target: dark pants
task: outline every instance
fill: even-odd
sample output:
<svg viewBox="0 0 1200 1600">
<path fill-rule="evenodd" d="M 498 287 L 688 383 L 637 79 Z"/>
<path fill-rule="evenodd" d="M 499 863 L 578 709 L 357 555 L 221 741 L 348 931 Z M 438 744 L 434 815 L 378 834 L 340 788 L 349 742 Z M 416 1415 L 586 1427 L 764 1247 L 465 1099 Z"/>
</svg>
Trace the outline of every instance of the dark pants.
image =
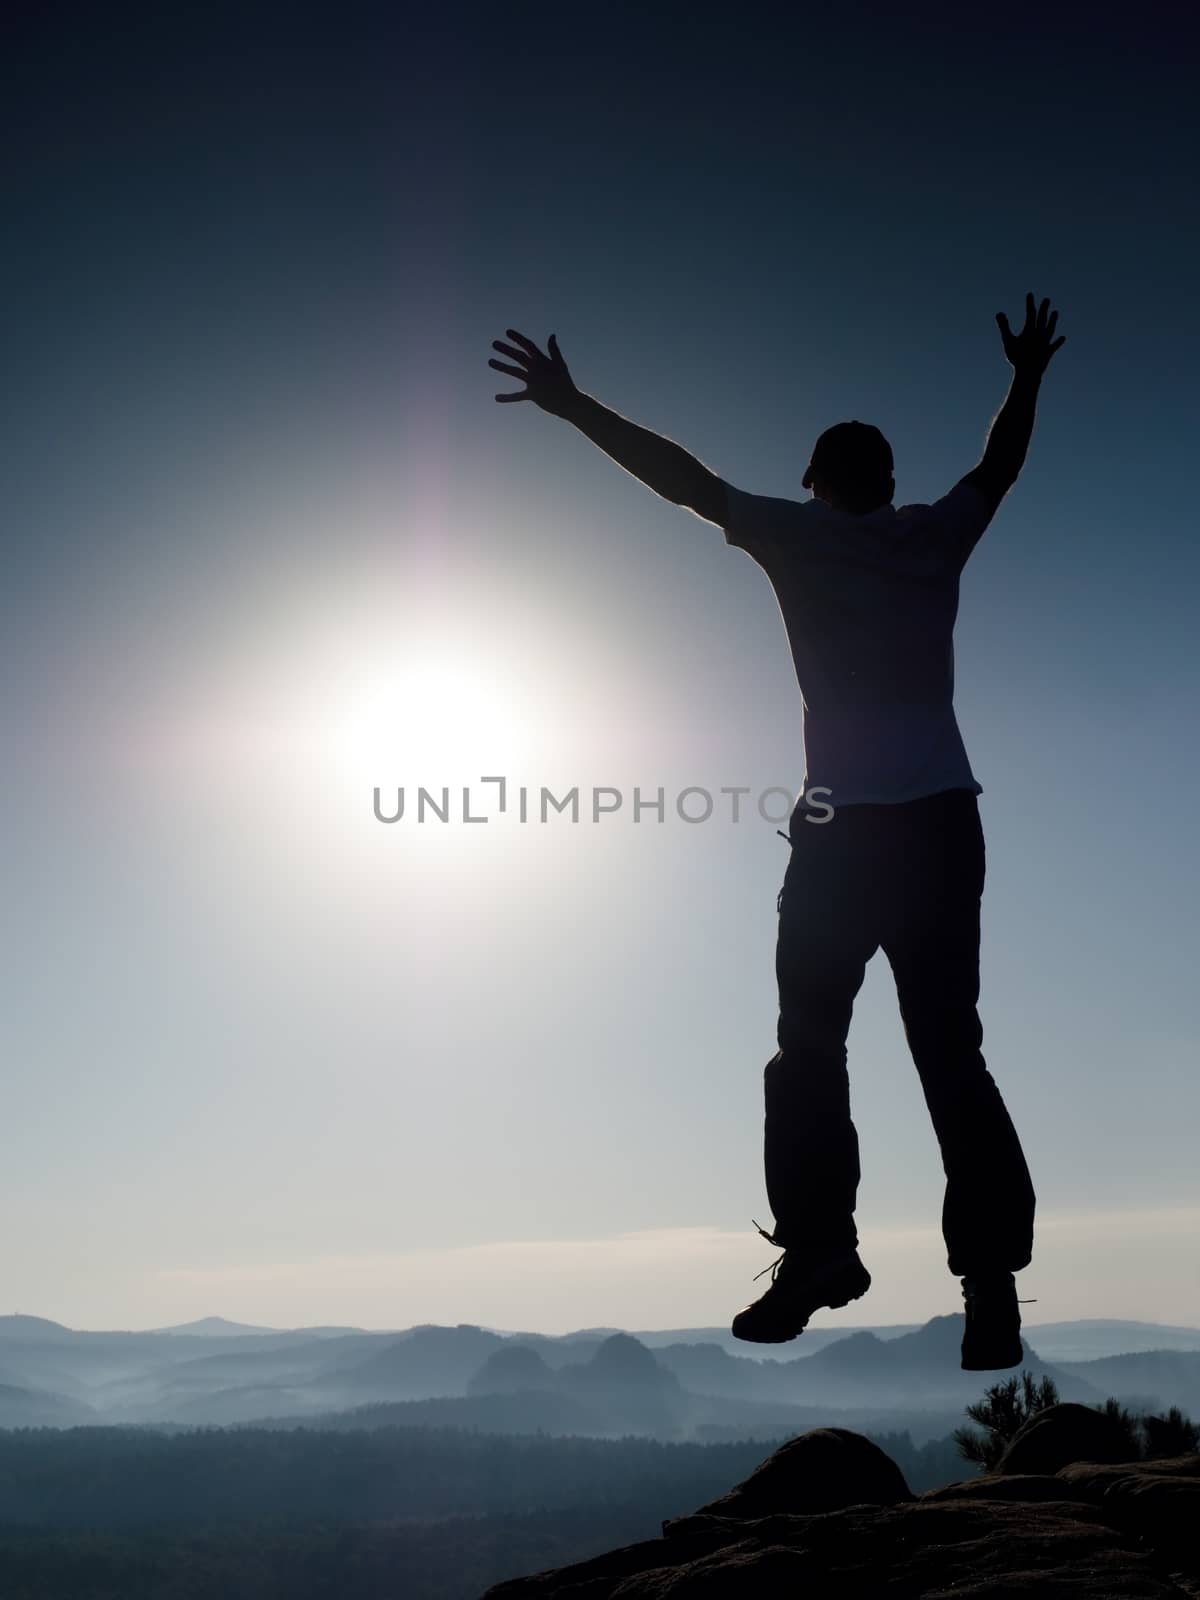
<svg viewBox="0 0 1200 1600">
<path fill-rule="evenodd" d="M 779 899 L 777 966 L 780 1005 L 778 1052 L 765 1069 L 765 1160 L 767 1193 L 779 1246 L 821 1254 L 857 1245 L 854 1213 L 860 1174 L 858 1141 L 850 1110 L 846 1043 L 852 1007 L 870 957 L 882 946 L 894 973 L 904 1028 L 939 1143 L 946 1180 L 942 1220 L 950 1271 L 957 1276 L 1024 1268 L 1031 1259 L 1035 1196 L 1018 1137 L 981 1052 L 982 1030 L 978 1015 L 980 911 L 985 865 L 984 843 L 975 794 L 959 788 L 903 804 L 846 806 L 826 822 L 807 821 L 798 810 L 790 824 L 792 852 Z"/>
</svg>

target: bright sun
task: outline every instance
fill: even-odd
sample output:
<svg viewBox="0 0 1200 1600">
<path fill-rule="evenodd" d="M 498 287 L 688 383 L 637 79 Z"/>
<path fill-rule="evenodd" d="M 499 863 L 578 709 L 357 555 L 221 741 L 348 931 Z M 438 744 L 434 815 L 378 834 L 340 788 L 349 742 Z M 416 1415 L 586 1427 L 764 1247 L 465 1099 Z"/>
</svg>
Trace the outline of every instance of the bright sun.
<svg viewBox="0 0 1200 1600">
<path fill-rule="evenodd" d="M 390 663 L 361 671 L 347 696 L 336 737 L 340 765 L 352 779 L 377 784 L 442 785 L 477 779 L 484 774 L 514 772 L 528 752 L 530 727 L 513 685 L 484 663 L 423 657 L 418 660 Z"/>
</svg>

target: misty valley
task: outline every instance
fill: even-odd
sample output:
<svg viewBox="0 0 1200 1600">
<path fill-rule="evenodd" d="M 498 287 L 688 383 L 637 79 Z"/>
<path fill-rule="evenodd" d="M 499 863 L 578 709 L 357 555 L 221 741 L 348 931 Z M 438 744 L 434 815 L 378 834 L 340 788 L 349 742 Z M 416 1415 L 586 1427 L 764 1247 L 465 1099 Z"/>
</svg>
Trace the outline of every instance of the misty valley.
<svg viewBox="0 0 1200 1600">
<path fill-rule="evenodd" d="M 972 1475 L 953 1437 L 989 1380 L 958 1368 L 959 1316 L 937 1317 L 920 1326 L 813 1330 L 772 1356 L 747 1357 L 724 1329 L 641 1332 L 594 1328 L 560 1336 L 429 1325 L 388 1333 L 333 1326 L 276 1332 L 209 1319 L 183 1328 L 149 1332 L 87 1332 L 32 1316 L 0 1317 L 0 1585 L 8 1597 L 263 1596 L 472 1600 L 491 1584 L 657 1536 L 664 1520 L 683 1516 L 746 1477 L 782 1442 L 820 1426 L 853 1429 L 882 1446 L 916 1494 Z M 1200 1330 L 1098 1320 L 1027 1327 L 1025 1373 L 1052 1381 L 1061 1400 L 1099 1408 L 1110 1396 L 1140 1410 L 1200 1412 Z"/>
</svg>

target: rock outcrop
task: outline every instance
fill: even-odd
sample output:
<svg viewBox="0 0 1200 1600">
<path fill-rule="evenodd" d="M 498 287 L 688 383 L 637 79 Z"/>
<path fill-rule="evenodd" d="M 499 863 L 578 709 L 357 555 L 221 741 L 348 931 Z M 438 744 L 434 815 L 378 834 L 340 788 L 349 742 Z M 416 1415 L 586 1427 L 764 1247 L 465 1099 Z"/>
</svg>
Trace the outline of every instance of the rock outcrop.
<svg viewBox="0 0 1200 1600">
<path fill-rule="evenodd" d="M 747 1479 L 720 1498 L 700 1508 L 694 1516 L 672 1519 L 663 1525 L 664 1535 L 675 1535 L 708 1517 L 756 1518 L 774 1514 L 816 1514 L 864 1503 L 887 1505 L 912 1498 L 902 1472 L 886 1453 L 863 1435 L 836 1426 L 810 1430 L 778 1448 Z"/>
<path fill-rule="evenodd" d="M 1001 1474 L 1038 1474 L 1053 1473 L 1074 1462 L 1118 1463 L 1128 1458 L 1130 1442 L 1127 1432 L 1108 1414 L 1080 1404 L 1065 1402 L 1049 1406 L 1028 1418 L 1015 1433 L 1001 1457 L 996 1469 Z"/>
<path fill-rule="evenodd" d="M 479 1370 L 467 1381 L 467 1394 L 471 1396 L 490 1394 L 514 1394 L 530 1389 L 554 1388 L 557 1376 L 537 1351 L 525 1345 L 512 1344 L 492 1352 Z"/>
<path fill-rule="evenodd" d="M 1127 1600 L 1199 1600 L 1200 1583 L 1200 1453 L 1158 1462 L 1075 1461 L 1050 1471 L 1014 1467 L 912 1497 L 897 1466 L 867 1439 L 843 1429 L 818 1429 L 785 1443 L 741 1484 L 697 1513 L 665 1521 L 662 1536 L 570 1566 L 502 1583 L 487 1590 L 485 1600 L 660 1600 L 694 1595 L 709 1600 L 766 1600 L 833 1595 L 892 1600 L 958 1596 L 965 1600 L 1007 1600 L 1024 1592 L 1048 1600 L 1079 1600 L 1083 1595 Z M 1054 1421 L 1060 1441 L 1075 1418 Z"/>
</svg>

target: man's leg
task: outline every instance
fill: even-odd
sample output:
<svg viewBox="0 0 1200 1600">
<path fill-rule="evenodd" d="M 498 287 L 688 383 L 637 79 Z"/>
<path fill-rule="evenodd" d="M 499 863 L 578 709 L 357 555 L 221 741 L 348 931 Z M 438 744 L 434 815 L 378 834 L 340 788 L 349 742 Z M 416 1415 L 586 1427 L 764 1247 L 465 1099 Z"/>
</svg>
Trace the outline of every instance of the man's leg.
<svg viewBox="0 0 1200 1600">
<path fill-rule="evenodd" d="M 850 1115 L 846 1041 L 853 1001 L 876 943 L 873 933 L 873 880 L 861 853 L 868 836 L 848 808 L 824 825 L 793 819 L 793 850 L 780 897 L 780 919 L 776 961 L 780 1001 L 778 1052 L 765 1069 L 765 1162 L 768 1197 L 775 1219 L 774 1242 L 784 1248 L 765 1294 L 734 1316 L 731 1330 L 739 1338 L 762 1343 L 781 1343 L 800 1334 L 817 1308 L 842 1306 L 864 1295 L 872 1280 L 858 1257 L 854 1212 L 859 1175 L 858 1139 Z"/>
<path fill-rule="evenodd" d="M 896 808 L 895 873 L 889 875 L 887 925 L 881 941 L 894 971 L 905 1031 L 940 1146 L 946 1179 L 942 1222 L 951 1273 L 973 1280 L 1021 1270 L 1031 1260 L 1035 1195 L 1017 1133 L 981 1052 L 982 1030 L 978 1014 L 980 907 L 984 876 L 984 843 L 975 796 L 966 790 L 955 790 Z"/>
<path fill-rule="evenodd" d="M 870 835 L 848 807 L 827 823 L 793 822 L 793 852 L 781 892 L 776 966 L 779 993 L 778 1050 L 764 1071 L 765 1124 L 764 1153 L 767 1196 L 775 1218 L 774 1238 L 783 1248 L 816 1258 L 856 1248 L 854 1212 L 860 1175 L 858 1137 L 851 1118 L 846 1043 L 854 999 L 862 983 L 866 964 L 877 947 L 874 910 L 874 875 L 864 854 Z"/>
</svg>

